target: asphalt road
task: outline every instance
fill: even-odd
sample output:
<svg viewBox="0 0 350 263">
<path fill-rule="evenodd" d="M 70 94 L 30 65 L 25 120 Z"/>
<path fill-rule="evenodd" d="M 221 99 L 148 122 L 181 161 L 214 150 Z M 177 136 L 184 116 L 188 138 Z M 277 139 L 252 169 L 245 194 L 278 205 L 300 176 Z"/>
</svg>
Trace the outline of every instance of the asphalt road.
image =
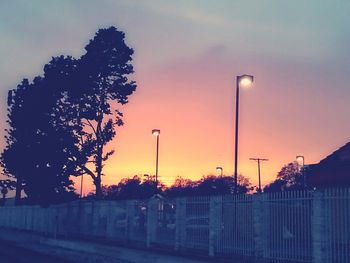
<svg viewBox="0 0 350 263">
<path fill-rule="evenodd" d="M 166 253 L 162 253 L 155 251 L 150 251 L 143 249 L 137 249 L 109 244 L 96 243 L 91 241 L 60 239 L 54 239 L 33 233 L 0 228 L 0 263 L 90 263 L 178 263 L 190 263 L 217 262 L 214 261 L 181 257 Z"/>
<path fill-rule="evenodd" d="M 55 257 L 46 255 L 36 252 L 32 251 L 9 244 L 5 243 L 2 240 L 0 243 L 0 262 L 3 263 L 71 263 L 73 262 L 66 261 L 60 258 Z"/>
</svg>

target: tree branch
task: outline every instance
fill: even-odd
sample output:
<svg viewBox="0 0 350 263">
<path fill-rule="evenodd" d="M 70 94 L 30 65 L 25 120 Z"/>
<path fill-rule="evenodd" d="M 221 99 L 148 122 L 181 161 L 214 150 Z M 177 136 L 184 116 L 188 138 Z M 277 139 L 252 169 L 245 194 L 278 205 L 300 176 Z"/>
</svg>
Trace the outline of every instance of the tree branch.
<svg viewBox="0 0 350 263">
<path fill-rule="evenodd" d="M 95 128 L 92 124 L 88 119 L 84 119 L 88 122 L 86 123 L 82 122 L 85 124 L 89 126 L 90 126 L 94 133 L 97 138 L 97 132 Z"/>
<path fill-rule="evenodd" d="M 89 169 L 83 165 L 79 165 L 79 167 L 92 177 L 94 180 L 96 178 L 95 174 Z"/>
</svg>

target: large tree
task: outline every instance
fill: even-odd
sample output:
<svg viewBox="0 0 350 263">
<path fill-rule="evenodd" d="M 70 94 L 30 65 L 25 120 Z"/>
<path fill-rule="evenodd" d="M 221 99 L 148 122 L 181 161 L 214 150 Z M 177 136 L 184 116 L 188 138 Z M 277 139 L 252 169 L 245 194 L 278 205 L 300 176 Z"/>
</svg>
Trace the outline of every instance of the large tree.
<svg viewBox="0 0 350 263">
<path fill-rule="evenodd" d="M 72 183 L 68 177 L 86 174 L 91 176 L 96 187 L 96 197 L 101 199 L 101 180 L 104 162 L 112 155 L 114 151 L 106 151 L 105 147 L 116 135 L 115 127 L 123 124 L 122 114 L 117 108 L 117 104 L 126 104 L 129 96 L 136 90 L 136 82 L 128 80 L 128 75 L 133 73 L 133 67 L 131 63 L 133 50 L 124 43 L 125 34 L 114 27 L 105 29 L 100 29 L 85 48 L 86 52 L 81 58 L 77 59 L 62 56 L 54 57 L 44 68 L 44 76 L 35 78 L 32 82 L 25 80 L 14 90 L 9 93 L 8 104 L 8 122 L 10 127 L 7 131 L 7 145 L 1 156 L 1 162 L 6 174 L 17 178 L 17 186 L 16 197 L 19 199 L 22 186 L 30 198 L 36 202 L 40 200 L 50 201 L 58 194 L 72 191 Z"/>
<path fill-rule="evenodd" d="M 128 103 L 128 97 L 136 90 L 136 82 L 129 80 L 129 75 L 133 73 L 132 59 L 133 49 L 129 48 L 125 43 L 125 34 L 114 27 L 98 30 L 95 36 L 85 48 L 86 52 L 79 60 L 74 75 L 74 88 L 67 90 L 67 94 L 69 102 L 72 108 L 76 109 L 77 118 L 79 119 L 81 128 L 76 131 L 76 137 L 79 138 L 79 144 L 81 155 L 89 158 L 84 165 L 79 164 L 80 170 L 85 173 L 91 176 L 96 188 L 96 198 L 101 199 L 101 181 L 103 165 L 115 151 L 105 151 L 105 146 L 113 139 L 116 134 L 116 126 L 123 125 L 122 114 L 117 108 L 117 104 L 124 104 Z"/>
<path fill-rule="evenodd" d="M 300 167 L 297 162 L 293 162 L 283 166 L 279 172 L 278 171 L 277 178 L 273 182 L 269 184 L 264 187 L 264 192 L 274 192 L 290 190 L 298 190 L 305 189 L 304 183 L 303 176 L 301 172 Z"/>
<path fill-rule="evenodd" d="M 198 195 L 212 195 L 219 194 L 217 195 L 232 194 L 234 191 L 234 178 L 231 176 L 221 176 L 210 175 L 202 177 L 198 183 L 194 190 Z M 247 178 L 242 175 L 238 175 L 238 183 L 237 194 L 245 194 L 251 190 L 251 184 Z"/>
<path fill-rule="evenodd" d="M 102 191 L 104 199 L 110 199 L 108 200 L 117 199 L 144 199 L 149 198 L 155 194 L 156 185 L 155 180 L 148 178 L 145 180 L 141 180 L 141 177 L 137 176 L 132 177 L 134 178 L 127 178 L 123 179 L 116 185 L 102 186 Z M 159 190 L 162 191 L 161 189 L 164 188 L 164 185 L 160 184 Z"/>
<path fill-rule="evenodd" d="M 59 119 L 55 118 L 55 112 L 65 110 L 60 102 L 65 97 L 62 93 L 53 89 L 49 79 L 41 77 L 36 77 L 32 83 L 25 79 L 18 85 L 17 89 L 10 91 L 8 99 L 8 119 L 9 127 L 6 138 L 6 147 L 1 155 L 1 163 L 4 169 L 5 174 L 9 176 L 17 178 L 16 193 L 16 202 L 18 205 L 20 198 L 20 194 L 23 188 L 30 202 L 46 205 L 60 201 L 74 196 L 73 192 L 72 181 L 68 178 L 76 173 L 76 166 L 68 158 L 76 149 L 76 142 L 71 129 L 67 124 L 67 117 L 63 117 Z"/>
</svg>

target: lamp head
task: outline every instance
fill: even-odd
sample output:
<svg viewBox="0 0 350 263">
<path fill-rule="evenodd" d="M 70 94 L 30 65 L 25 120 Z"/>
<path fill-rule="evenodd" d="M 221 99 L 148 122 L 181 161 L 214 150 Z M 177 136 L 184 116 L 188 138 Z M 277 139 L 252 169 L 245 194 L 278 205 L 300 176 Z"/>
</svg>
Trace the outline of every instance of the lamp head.
<svg viewBox="0 0 350 263">
<path fill-rule="evenodd" d="M 160 134 L 160 130 L 158 129 L 154 129 L 153 128 L 152 133 L 154 136 L 159 136 Z"/>
<path fill-rule="evenodd" d="M 299 155 L 297 157 L 296 155 L 296 160 L 299 164 L 300 163 L 304 165 L 304 156 Z"/>
<path fill-rule="evenodd" d="M 241 85 L 245 87 L 250 86 L 253 84 L 254 78 L 252 75 L 248 75 L 244 74 L 245 75 L 238 76 L 238 81 L 240 86 Z"/>
<path fill-rule="evenodd" d="M 216 167 L 216 170 L 221 172 L 223 169 L 222 167 Z"/>
</svg>

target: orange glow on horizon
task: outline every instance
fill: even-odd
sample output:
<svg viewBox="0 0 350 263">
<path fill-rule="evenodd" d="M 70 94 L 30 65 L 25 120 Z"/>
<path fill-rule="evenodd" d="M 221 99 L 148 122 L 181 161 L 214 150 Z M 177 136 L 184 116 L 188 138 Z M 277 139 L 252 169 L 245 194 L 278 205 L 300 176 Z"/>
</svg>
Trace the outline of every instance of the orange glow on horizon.
<svg viewBox="0 0 350 263">
<path fill-rule="evenodd" d="M 156 143 L 149 133 L 156 127 L 163 132 L 159 147 L 159 180 L 166 185 L 171 185 L 178 176 L 195 180 L 209 174 L 217 175 L 216 167 L 220 164 L 224 171 L 224 175 L 233 175 L 234 123 L 234 94 L 235 88 L 231 72 L 224 75 L 212 76 L 205 74 L 208 78 L 202 79 L 203 73 L 186 76 L 184 70 L 167 69 L 165 75 L 163 70 L 158 69 L 154 72 L 139 74 L 138 89 L 130 98 L 130 103 L 123 107 L 125 125 L 118 128 L 116 137 L 107 148 L 114 148 L 116 152 L 105 165 L 102 185 L 116 184 L 123 178 L 130 178 L 136 175 L 155 174 Z M 275 179 L 278 172 L 282 166 L 295 160 L 296 153 L 304 153 L 307 157 L 309 163 L 315 163 L 335 149 L 334 145 L 326 144 L 321 148 L 318 141 L 326 137 L 326 133 L 308 136 L 315 127 L 305 127 L 303 133 L 299 133 L 299 126 L 289 120 L 295 118 L 299 119 L 295 112 L 294 106 L 286 115 L 281 115 L 286 106 L 276 96 L 276 92 L 269 92 L 270 85 L 267 77 L 263 77 L 255 72 L 256 79 L 255 88 L 241 94 L 240 119 L 239 164 L 238 173 L 248 177 L 253 185 L 258 185 L 257 165 L 248 159 L 252 156 L 261 156 L 270 160 L 261 164 L 261 177 L 263 186 Z M 84 181 L 84 195 L 94 189 L 91 179 L 85 176 Z M 76 190 L 80 189 L 80 179 L 74 179 Z M 169 83 L 166 88 L 153 88 L 165 82 Z M 300 110 L 304 109 L 301 104 Z"/>
</svg>

